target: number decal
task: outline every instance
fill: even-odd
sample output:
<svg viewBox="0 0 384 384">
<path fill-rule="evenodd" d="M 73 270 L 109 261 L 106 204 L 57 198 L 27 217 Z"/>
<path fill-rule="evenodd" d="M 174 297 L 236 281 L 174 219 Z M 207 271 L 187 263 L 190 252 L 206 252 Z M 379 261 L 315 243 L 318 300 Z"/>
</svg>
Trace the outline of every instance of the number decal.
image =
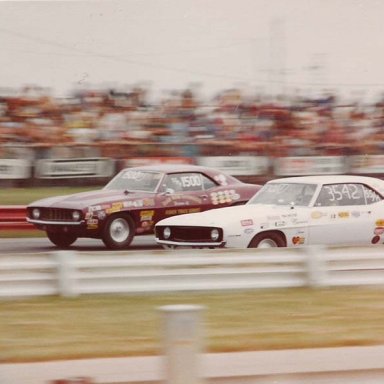
<svg viewBox="0 0 384 384">
<path fill-rule="evenodd" d="M 188 175 L 190 176 L 185 176 L 181 177 L 182 186 L 185 188 L 189 188 L 199 186 L 203 185 L 202 184 L 201 177 L 198 175 Z"/>
<path fill-rule="evenodd" d="M 354 184 L 351 184 L 350 187 L 352 190 L 351 198 L 355 200 L 357 200 L 361 198 L 361 196 L 358 186 Z"/>
<path fill-rule="evenodd" d="M 328 201 L 332 202 L 336 200 L 333 188 L 333 186 L 324 186 L 324 188 L 328 193 L 330 197 L 329 196 Z"/>
<path fill-rule="evenodd" d="M 342 186 L 342 190 L 341 192 L 343 197 L 344 195 L 347 199 L 352 200 L 350 199 L 354 197 L 352 197 L 351 196 L 350 189 L 349 189 L 349 185 L 345 184 Z M 352 186 L 352 185 L 350 186 L 351 188 Z M 351 195 L 353 196 L 353 194 Z"/>
</svg>

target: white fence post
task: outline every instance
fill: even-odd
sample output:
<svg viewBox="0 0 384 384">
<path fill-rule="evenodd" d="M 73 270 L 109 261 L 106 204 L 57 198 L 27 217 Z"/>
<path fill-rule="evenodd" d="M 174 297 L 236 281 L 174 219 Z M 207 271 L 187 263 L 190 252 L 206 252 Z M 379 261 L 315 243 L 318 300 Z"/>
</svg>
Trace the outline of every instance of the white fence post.
<svg viewBox="0 0 384 384">
<path fill-rule="evenodd" d="M 326 248 L 322 246 L 310 246 L 306 248 L 306 260 L 307 280 L 308 286 L 313 288 L 325 286 L 327 285 L 327 267 L 325 258 L 326 252 Z"/>
<path fill-rule="evenodd" d="M 195 384 L 202 383 L 202 375 L 200 366 L 200 362 L 202 349 L 202 326 L 200 317 L 203 307 L 196 305 L 171 305 L 159 307 L 163 314 L 163 331 L 165 355 L 165 371 L 167 384 Z"/>
<path fill-rule="evenodd" d="M 64 297 L 75 297 L 79 295 L 76 288 L 76 280 L 75 271 L 76 273 L 75 265 L 76 253 L 72 251 L 60 251 L 56 253 L 57 266 L 58 288 L 59 294 Z"/>
</svg>

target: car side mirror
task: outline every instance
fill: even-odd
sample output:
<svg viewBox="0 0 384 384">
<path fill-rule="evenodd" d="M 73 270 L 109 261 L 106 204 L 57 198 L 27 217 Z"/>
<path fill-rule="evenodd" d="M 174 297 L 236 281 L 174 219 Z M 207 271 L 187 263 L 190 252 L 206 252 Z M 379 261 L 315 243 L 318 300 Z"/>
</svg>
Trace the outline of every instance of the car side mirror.
<svg viewBox="0 0 384 384">
<path fill-rule="evenodd" d="M 166 188 L 165 192 L 163 193 L 166 195 L 174 194 L 175 192 L 175 190 L 171 188 Z"/>
</svg>

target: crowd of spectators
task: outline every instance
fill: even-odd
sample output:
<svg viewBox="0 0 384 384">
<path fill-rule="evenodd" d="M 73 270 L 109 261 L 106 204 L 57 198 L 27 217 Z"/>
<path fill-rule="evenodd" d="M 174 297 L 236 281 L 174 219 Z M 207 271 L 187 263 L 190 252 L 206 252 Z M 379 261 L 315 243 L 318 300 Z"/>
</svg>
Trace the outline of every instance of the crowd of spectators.
<svg viewBox="0 0 384 384">
<path fill-rule="evenodd" d="M 78 91 L 65 98 L 52 97 L 46 90 L 36 87 L 25 87 L 15 96 L 4 96 L 0 98 L 0 158 L 8 147 L 38 148 L 39 156 L 72 156 L 76 148 L 87 148 L 90 152 L 105 156 L 123 157 L 144 155 L 149 156 L 259 155 L 272 156 L 307 156 L 369 154 L 381 154 L 384 148 L 384 98 L 364 105 L 358 101 L 344 104 L 334 93 L 324 93 L 321 97 L 289 96 L 272 98 L 261 95 L 248 96 L 239 89 L 223 90 L 208 102 L 201 100 L 192 89 L 170 92 L 156 102 L 149 102 L 148 90 L 136 86 L 126 92 L 111 90 L 98 90 Z"/>
</svg>

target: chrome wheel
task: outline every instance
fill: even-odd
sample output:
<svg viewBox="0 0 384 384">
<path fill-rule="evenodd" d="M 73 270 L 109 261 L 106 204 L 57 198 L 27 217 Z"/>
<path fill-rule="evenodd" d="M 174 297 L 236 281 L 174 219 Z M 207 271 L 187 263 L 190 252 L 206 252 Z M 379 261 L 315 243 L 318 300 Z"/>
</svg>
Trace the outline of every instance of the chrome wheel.
<svg viewBox="0 0 384 384">
<path fill-rule="evenodd" d="M 135 224 L 131 217 L 127 215 L 120 214 L 109 217 L 106 222 L 102 232 L 102 239 L 105 245 L 110 249 L 124 249 L 128 247 L 132 241 L 135 234 Z"/>
<path fill-rule="evenodd" d="M 255 236 L 252 240 L 248 246 L 248 248 L 269 248 L 282 247 L 286 247 L 286 243 L 285 239 L 282 234 L 275 231 L 268 231 L 266 232 L 260 233 Z"/>
<path fill-rule="evenodd" d="M 278 246 L 274 240 L 267 238 L 262 240 L 261 240 L 257 246 L 257 248 L 269 248 L 278 247 Z"/>
<path fill-rule="evenodd" d="M 110 235 L 112 240 L 118 243 L 125 241 L 129 236 L 130 234 L 130 229 L 129 225 L 125 219 L 121 218 L 117 218 L 111 222 L 110 229 Z"/>
</svg>

